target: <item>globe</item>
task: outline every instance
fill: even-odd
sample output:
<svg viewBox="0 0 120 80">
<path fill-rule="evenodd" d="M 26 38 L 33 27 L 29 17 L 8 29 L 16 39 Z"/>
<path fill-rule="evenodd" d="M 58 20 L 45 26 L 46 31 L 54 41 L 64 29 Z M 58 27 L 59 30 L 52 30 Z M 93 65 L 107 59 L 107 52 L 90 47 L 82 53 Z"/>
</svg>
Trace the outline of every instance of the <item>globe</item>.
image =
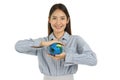
<svg viewBox="0 0 120 80">
<path fill-rule="evenodd" d="M 48 50 L 49 54 L 54 56 L 62 53 L 63 51 L 63 45 L 59 43 L 55 43 L 51 44 L 48 48 Z"/>
</svg>

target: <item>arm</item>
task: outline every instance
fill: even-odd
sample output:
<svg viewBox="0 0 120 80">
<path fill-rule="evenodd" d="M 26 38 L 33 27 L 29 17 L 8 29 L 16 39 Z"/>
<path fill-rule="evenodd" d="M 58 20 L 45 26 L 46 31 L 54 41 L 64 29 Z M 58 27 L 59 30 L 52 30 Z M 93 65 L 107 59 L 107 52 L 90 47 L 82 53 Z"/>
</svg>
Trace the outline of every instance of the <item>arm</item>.
<svg viewBox="0 0 120 80">
<path fill-rule="evenodd" d="M 41 42 L 44 40 L 41 38 L 37 39 L 34 40 L 32 39 L 26 40 L 28 39 L 24 40 L 21 40 L 16 43 L 15 46 L 16 51 L 20 52 L 21 53 L 25 53 L 35 55 L 37 55 L 37 47 L 41 48 L 39 47 L 41 47 Z M 36 49 L 35 47 L 36 45 Z"/>
<path fill-rule="evenodd" d="M 59 43 L 61 43 L 57 41 L 59 40 L 55 39 L 51 41 L 47 41 L 47 38 L 40 38 L 38 39 L 34 39 L 36 40 L 31 39 L 27 40 L 21 40 L 16 43 L 15 47 L 16 51 L 20 52 L 21 53 L 25 53 L 30 54 L 37 55 L 37 49 L 39 48 L 46 47 L 52 44 L 58 42 Z"/>
<path fill-rule="evenodd" d="M 66 54 L 65 63 L 68 65 L 81 64 L 83 64 L 93 66 L 97 64 L 97 61 L 95 53 L 91 50 L 89 46 L 81 37 L 77 36 L 76 42 L 77 44 L 77 49 L 76 50 L 78 51 L 74 52 L 73 51 L 73 50 L 68 49 L 67 51 L 66 49 Z"/>
</svg>

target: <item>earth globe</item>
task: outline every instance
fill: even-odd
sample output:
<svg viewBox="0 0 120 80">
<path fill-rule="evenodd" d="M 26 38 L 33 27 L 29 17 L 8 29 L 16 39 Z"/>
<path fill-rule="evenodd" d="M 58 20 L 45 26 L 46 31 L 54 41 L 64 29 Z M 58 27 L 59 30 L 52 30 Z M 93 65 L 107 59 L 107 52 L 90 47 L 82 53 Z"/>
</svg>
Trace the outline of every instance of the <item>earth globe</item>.
<svg viewBox="0 0 120 80">
<path fill-rule="evenodd" d="M 49 46 L 48 47 L 48 51 L 50 55 L 54 56 L 62 53 L 63 51 L 63 45 L 59 43 L 54 43 Z"/>
</svg>

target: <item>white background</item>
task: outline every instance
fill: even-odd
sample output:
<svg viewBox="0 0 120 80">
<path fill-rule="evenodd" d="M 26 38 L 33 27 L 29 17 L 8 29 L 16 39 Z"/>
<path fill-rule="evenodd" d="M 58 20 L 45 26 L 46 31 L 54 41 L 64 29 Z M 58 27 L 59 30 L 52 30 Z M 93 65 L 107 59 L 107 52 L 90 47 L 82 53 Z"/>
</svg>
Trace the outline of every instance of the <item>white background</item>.
<svg viewBox="0 0 120 80">
<path fill-rule="evenodd" d="M 93 66 L 79 65 L 79 69 L 77 73 L 73 76 L 75 76 L 75 80 L 120 80 L 119 73 L 120 75 L 120 46 L 120 28 L 119 30 L 120 24 L 120 4 L 119 0 L 0 0 L 0 80 L 42 80 L 43 76 L 44 75 L 40 73 L 38 66 L 38 60 L 36 56 L 27 55 L 16 52 L 14 48 L 15 44 L 18 40 L 31 38 L 35 39 L 39 37 L 42 37 L 47 36 L 47 27 L 48 15 L 50 8 L 54 3 L 58 3 L 60 2 L 64 4 L 65 4 L 69 11 L 71 18 L 72 31 L 73 35 L 79 35 L 84 38 L 96 54 L 98 59 L 98 63 L 97 66 Z"/>
</svg>

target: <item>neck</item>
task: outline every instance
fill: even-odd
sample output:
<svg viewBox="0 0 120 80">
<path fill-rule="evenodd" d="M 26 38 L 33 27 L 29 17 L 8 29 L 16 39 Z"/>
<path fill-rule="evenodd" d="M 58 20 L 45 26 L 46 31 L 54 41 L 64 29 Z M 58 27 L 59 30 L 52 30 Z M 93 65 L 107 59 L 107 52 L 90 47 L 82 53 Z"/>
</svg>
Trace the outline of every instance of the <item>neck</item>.
<svg viewBox="0 0 120 80">
<path fill-rule="evenodd" d="M 64 34 L 65 31 L 61 32 L 54 32 L 55 37 L 59 40 Z"/>
</svg>

